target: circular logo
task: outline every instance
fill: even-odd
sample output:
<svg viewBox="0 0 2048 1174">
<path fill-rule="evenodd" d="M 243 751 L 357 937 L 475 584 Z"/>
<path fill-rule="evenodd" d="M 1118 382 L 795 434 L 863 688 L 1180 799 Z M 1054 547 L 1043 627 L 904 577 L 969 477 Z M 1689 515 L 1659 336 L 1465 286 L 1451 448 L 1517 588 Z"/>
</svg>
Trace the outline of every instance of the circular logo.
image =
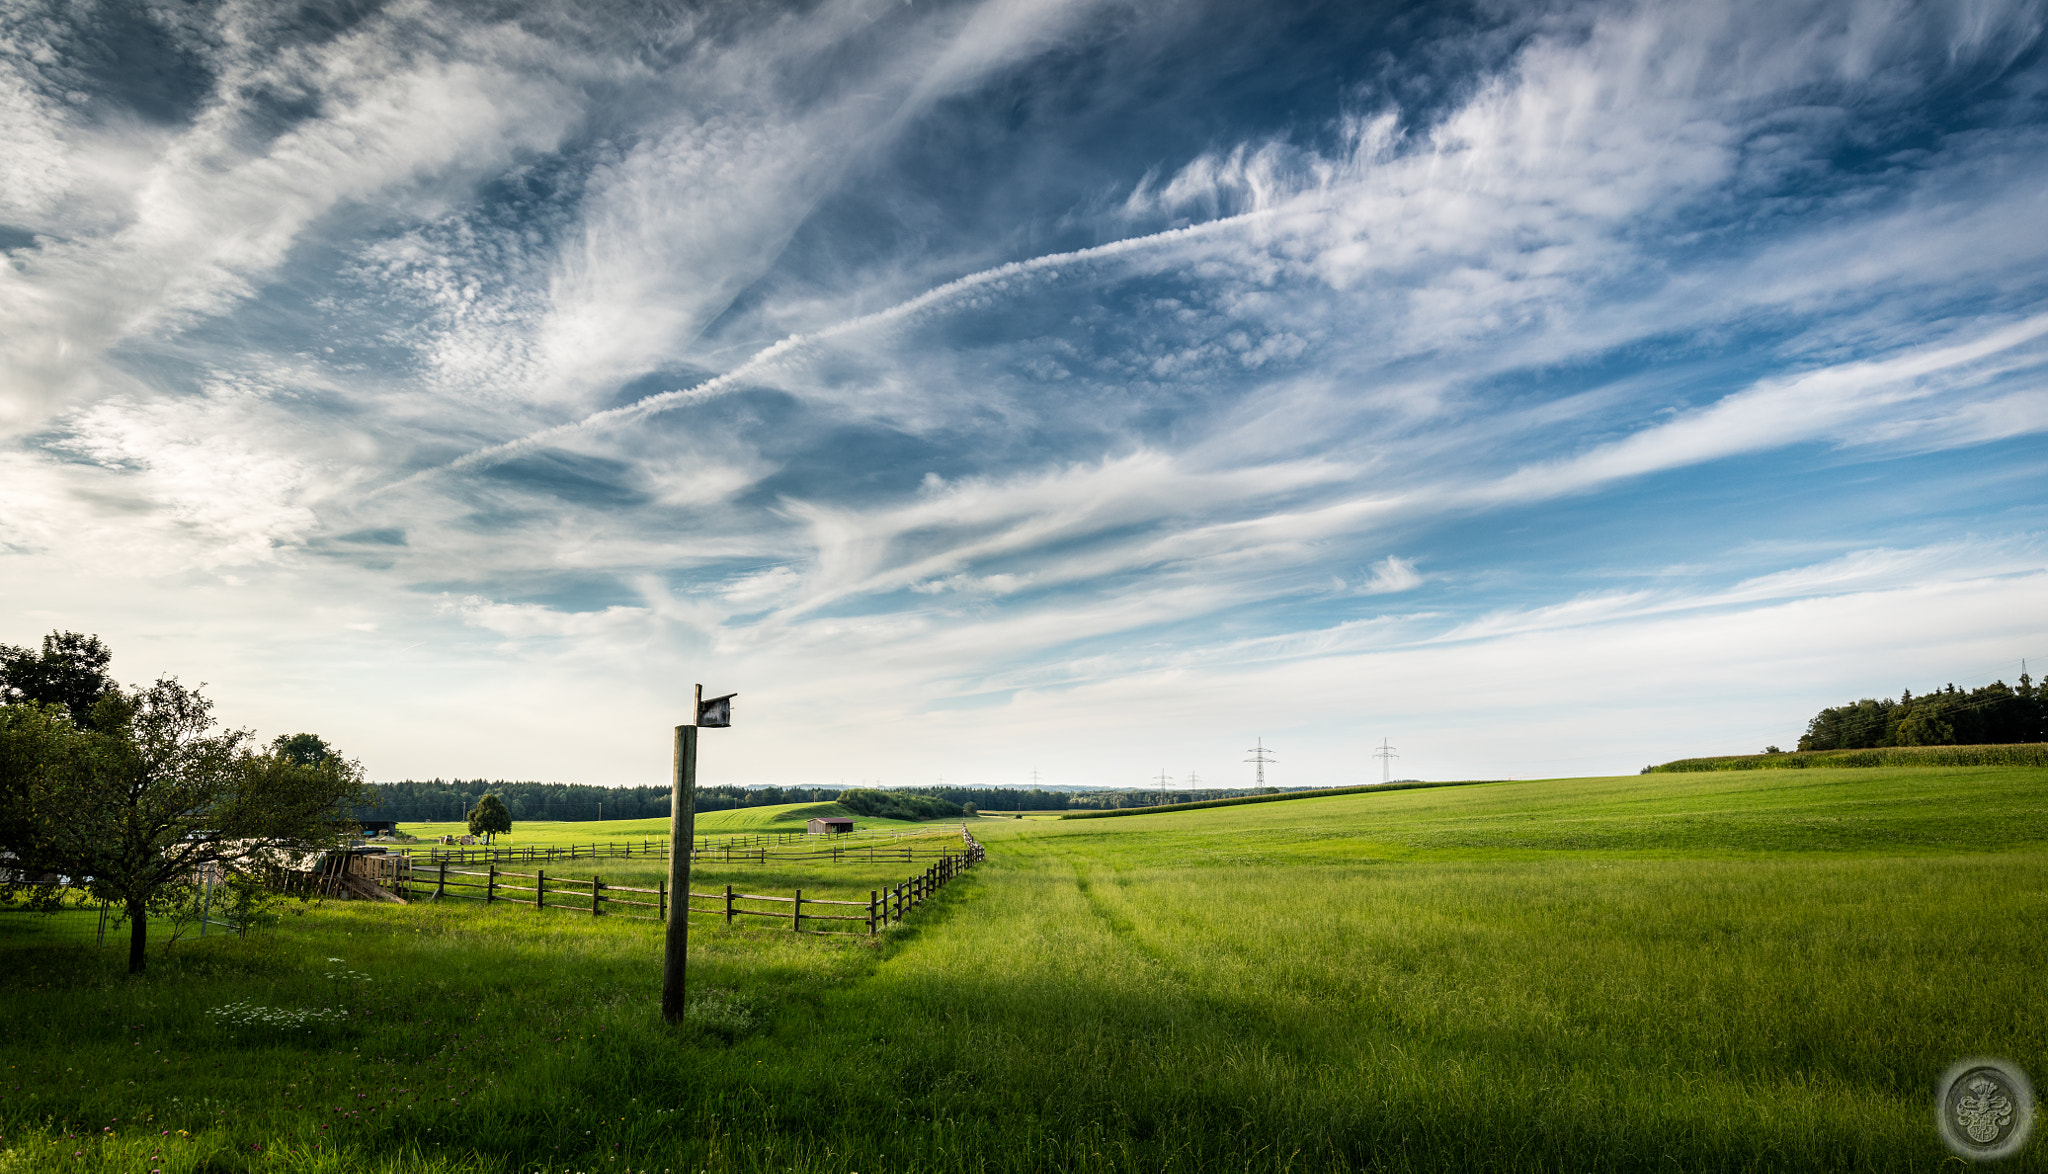
<svg viewBox="0 0 2048 1174">
<path fill-rule="evenodd" d="M 2033 1092 L 2024 1073 L 2015 1065 L 1996 1059 L 1971 1059 L 1955 1065 L 1944 1074 L 1938 1086 L 1937 1113 L 1940 1133 L 1950 1152 L 1969 1160 L 1984 1161 L 2001 1159 L 2018 1152 L 2025 1144 L 2032 1124 Z"/>
</svg>

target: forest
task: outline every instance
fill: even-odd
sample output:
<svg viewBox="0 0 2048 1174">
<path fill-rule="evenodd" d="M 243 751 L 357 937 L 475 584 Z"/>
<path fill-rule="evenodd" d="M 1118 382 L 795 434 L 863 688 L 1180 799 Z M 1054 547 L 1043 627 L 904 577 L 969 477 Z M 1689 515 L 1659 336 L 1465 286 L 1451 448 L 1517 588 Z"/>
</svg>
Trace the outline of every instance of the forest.
<svg viewBox="0 0 2048 1174">
<path fill-rule="evenodd" d="M 2048 688 L 2038 687 L 2024 671 L 2016 689 L 2000 681 L 1968 691 L 1958 690 L 1955 685 L 1917 695 L 1906 689 L 1896 700 L 1866 698 L 1847 705 L 1824 708 L 1810 720 L 1797 745 L 1800 751 L 1865 749 L 1910 746 L 2010 744 L 2048 740 Z"/>
</svg>

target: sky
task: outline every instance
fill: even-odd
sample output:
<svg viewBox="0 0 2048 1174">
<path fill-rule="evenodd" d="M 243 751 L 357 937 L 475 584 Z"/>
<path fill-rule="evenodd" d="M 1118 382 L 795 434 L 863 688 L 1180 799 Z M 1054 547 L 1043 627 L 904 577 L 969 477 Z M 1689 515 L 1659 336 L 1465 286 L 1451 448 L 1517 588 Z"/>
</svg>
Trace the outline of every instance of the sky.
<svg viewBox="0 0 2048 1174">
<path fill-rule="evenodd" d="M 0 642 L 31 645 L 52 629 L 101 634 L 124 682 L 176 675 L 259 736 L 315 731 L 381 778 L 473 777 L 658 784 L 695 684 L 736 697 L 732 729 L 704 733 L 702 782 L 1246 786 L 1253 746 L 1272 748 L 1271 785 L 1624 773 L 1670 758 L 1790 747 L 1822 705 L 2048 672 L 2048 6 L 2022 2 L 1348 3 L 816 0 L 810 3 L 0 3 Z"/>
</svg>

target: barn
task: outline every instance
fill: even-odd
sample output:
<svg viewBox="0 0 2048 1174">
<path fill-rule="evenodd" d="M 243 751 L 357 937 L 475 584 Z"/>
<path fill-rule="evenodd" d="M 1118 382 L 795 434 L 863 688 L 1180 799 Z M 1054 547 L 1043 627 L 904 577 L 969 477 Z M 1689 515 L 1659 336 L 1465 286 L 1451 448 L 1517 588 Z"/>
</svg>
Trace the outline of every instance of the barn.
<svg viewBox="0 0 2048 1174">
<path fill-rule="evenodd" d="M 847 817 L 816 817 L 808 820 L 807 831 L 811 834 L 838 834 L 849 833 L 854 830 L 854 820 Z"/>
</svg>

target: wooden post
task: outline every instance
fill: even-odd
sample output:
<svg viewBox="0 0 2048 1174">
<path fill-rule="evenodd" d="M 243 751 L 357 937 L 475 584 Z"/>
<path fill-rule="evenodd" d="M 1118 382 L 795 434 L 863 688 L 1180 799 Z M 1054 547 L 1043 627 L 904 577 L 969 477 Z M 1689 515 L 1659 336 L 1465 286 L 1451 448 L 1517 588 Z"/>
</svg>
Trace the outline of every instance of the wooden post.
<svg viewBox="0 0 2048 1174">
<path fill-rule="evenodd" d="M 792 928 L 794 932 L 801 932 L 801 921 L 802 892 L 799 887 L 795 892 Z"/>
<path fill-rule="evenodd" d="M 728 884 L 725 888 L 724 899 L 724 913 L 725 923 L 729 928 L 732 924 L 735 916 L 734 903 L 734 893 L 732 885 Z"/>
<path fill-rule="evenodd" d="M 545 910 L 545 869 L 538 869 L 536 875 L 536 904 L 537 910 Z"/>
<path fill-rule="evenodd" d="M 878 895 L 877 891 L 871 890 L 868 906 L 867 928 L 870 935 L 874 935 L 877 931 L 876 921 L 877 917 Z"/>
<path fill-rule="evenodd" d="M 494 861 L 490 861 L 486 864 L 488 869 L 486 902 L 491 903 L 495 898 L 495 880 L 497 872 Z"/>
<path fill-rule="evenodd" d="M 657 920 L 665 922 L 667 915 L 667 892 L 666 877 L 659 879 L 658 886 L 658 909 Z"/>
<path fill-rule="evenodd" d="M 676 906 L 668 919 L 665 942 L 662 1001 L 662 1015 L 667 1022 L 680 1023 L 684 1017 L 685 1002 L 690 849 L 694 844 L 694 798 L 698 731 L 694 723 L 700 709 L 693 705 L 690 724 L 674 727 L 674 742 L 668 886 L 677 894 Z M 701 704 L 701 684 L 696 693 Z"/>
<path fill-rule="evenodd" d="M 439 875 L 433 897 L 437 900 L 444 895 L 449 861 L 443 857 L 439 862 Z"/>
<path fill-rule="evenodd" d="M 600 905 L 602 884 L 600 876 L 594 873 L 591 882 L 592 889 L 591 908 L 592 917 L 598 916 L 600 912 Z"/>
</svg>

